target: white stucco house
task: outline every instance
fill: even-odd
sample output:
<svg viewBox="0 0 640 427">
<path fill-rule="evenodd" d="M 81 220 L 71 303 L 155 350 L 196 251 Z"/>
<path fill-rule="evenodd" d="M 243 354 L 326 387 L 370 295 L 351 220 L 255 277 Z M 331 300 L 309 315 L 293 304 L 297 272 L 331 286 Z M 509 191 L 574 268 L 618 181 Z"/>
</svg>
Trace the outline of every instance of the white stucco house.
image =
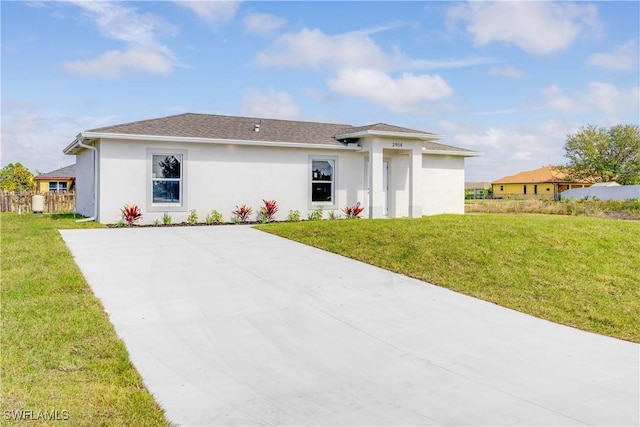
<svg viewBox="0 0 640 427">
<path fill-rule="evenodd" d="M 143 213 L 142 223 L 152 223 L 166 212 L 172 216 L 173 222 L 185 221 L 190 211 L 195 208 L 201 219 L 214 208 L 230 219 L 236 205 L 247 204 L 258 212 L 263 199 L 276 200 L 280 209 L 275 219 L 285 220 L 289 210 L 298 210 L 303 218 L 319 206 L 338 215 L 346 205 L 352 206 L 359 202 L 365 208 L 363 216 L 372 218 L 391 217 L 419 217 L 423 215 L 464 212 L 464 159 L 480 154 L 474 151 L 436 143 L 443 136 L 380 123 L 356 128 L 350 125 L 187 113 L 178 115 L 99 128 L 82 132 L 64 149 L 64 153 L 76 156 L 76 211 L 103 223 L 113 223 L 121 218 L 120 209 L 126 204 L 137 204 Z"/>
</svg>

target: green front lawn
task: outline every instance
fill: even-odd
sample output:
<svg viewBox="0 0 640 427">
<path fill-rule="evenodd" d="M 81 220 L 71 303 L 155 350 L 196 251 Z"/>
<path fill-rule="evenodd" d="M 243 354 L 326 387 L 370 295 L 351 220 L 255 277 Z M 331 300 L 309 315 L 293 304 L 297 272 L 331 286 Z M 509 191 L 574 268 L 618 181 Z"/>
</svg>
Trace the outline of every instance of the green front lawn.
<svg viewBox="0 0 640 427">
<path fill-rule="evenodd" d="M 532 315 L 570 326 L 640 343 L 640 222 L 594 218 L 538 215 L 469 214 L 463 216 L 447 215 L 413 219 L 349 220 L 268 224 L 260 229 L 422 280 Z"/>
<path fill-rule="evenodd" d="M 94 223 L 77 224 L 72 216 L 4 214 L 0 216 L 1 224 L 2 288 L 0 293 L 1 315 L 0 342 L 1 388 L 0 418 L 10 425 L 65 425 L 82 426 L 117 425 L 144 426 L 167 425 L 163 412 L 143 385 L 140 376 L 130 362 L 123 342 L 118 338 L 99 301 L 92 293 L 56 229 L 100 227 Z"/>
</svg>

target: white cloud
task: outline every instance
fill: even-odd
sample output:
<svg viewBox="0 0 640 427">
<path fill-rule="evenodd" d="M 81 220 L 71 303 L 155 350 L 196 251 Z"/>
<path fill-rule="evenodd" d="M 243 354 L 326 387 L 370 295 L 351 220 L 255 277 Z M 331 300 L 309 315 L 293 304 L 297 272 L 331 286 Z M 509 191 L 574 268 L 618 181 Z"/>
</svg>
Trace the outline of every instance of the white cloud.
<svg viewBox="0 0 640 427">
<path fill-rule="evenodd" d="M 590 114 L 596 117 L 599 124 L 613 124 L 629 120 L 636 120 L 640 111 L 640 91 L 637 86 L 625 92 L 619 89 L 609 82 L 590 82 L 587 86 L 586 90 L 579 92 L 572 96 L 568 96 L 557 86 L 551 86 L 543 90 L 542 95 L 547 101 L 549 107 L 555 110 L 564 112 Z"/>
<path fill-rule="evenodd" d="M 123 51 L 109 51 L 94 59 L 65 62 L 63 66 L 66 71 L 73 74 L 95 76 L 107 78 L 115 78 L 122 77 L 130 69 L 144 71 L 156 74 L 167 74 L 172 71 L 173 64 L 163 53 L 151 48 L 140 46 L 132 46 Z"/>
<path fill-rule="evenodd" d="M 448 68 L 481 64 L 494 61 L 486 58 L 475 58 L 458 60 L 454 58 L 442 61 L 412 60 L 396 49 L 386 53 L 369 35 L 393 27 L 388 26 L 362 31 L 357 31 L 334 35 L 328 35 L 317 29 L 303 29 L 299 32 L 284 34 L 277 39 L 269 50 L 261 52 L 257 58 L 257 64 L 264 66 L 303 67 L 329 68 L 337 73 L 328 82 L 329 89 L 344 96 L 361 98 L 394 111 L 406 112 L 416 109 L 424 110 L 426 103 L 440 100 L 451 95 L 452 90 L 448 83 L 439 75 L 434 75 L 403 72 L 396 76 L 393 71 L 426 68 Z"/>
<path fill-rule="evenodd" d="M 208 23 L 221 22 L 227 22 L 233 19 L 240 5 L 240 1 L 225 1 L 211 0 L 185 1 L 179 0 L 175 3 L 192 10 L 199 18 Z"/>
<path fill-rule="evenodd" d="M 504 176 L 512 175 L 521 171 L 530 170 L 552 164 L 556 165 L 565 163 L 563 146 L 566 139 L 566 135 L 575 131 L 577 126 L 557 119 L 531 126 L 514 125 L 503 127 L 486 127 L 479 125 L 448 121 L 443 121 L 439 123 L 440 128 L 446 133 L 447 137 L 444 143 L 481 151 L 485 156 L 469 160 L 469 165 L 465 165 L 467 170 L 467 181 L 494 181 Z"/>
<path fill-rule="evenodd" d="M 269 36 L 288 23 L 285 19 L 279 17 L 271 14 L 263 13 L 254 13 L 246 16 L 243 21 L 247 32 L 257 34 L 264 36 Z"/>
<path fill-rule="evenodd" d="M 607 53 L 596 53 L 590 56 L 587 61 L 588 65 L 596 66 L 608 69 L 630 70 L 636 68 L 638 64 L 638 60 L 639 56 L 638 51 L 638 46 L 634 39 L 629 41 L 621 45 L 616 46 L 613 52 Z"/>
<path fill-rule="evenodd" d="M 257 60 L 258 64 L 264 66 L 284 66 L 288 67 L 305 66 L 317 67 L 322 66 L 334 68 L 355 67 L 367 67 L 388 70 L 394 62 L 394 57 L 385 53 L 368 35 L 356 32 L 333 35 L 324 34 L 320 29 L 305 29 L 297 33 L 288 33 L 281 36 L 275 41 L 273 49 L 259 53 Z"/>
<path fill-rule="evenodd" d="M 291 95 L 285 92 L 279 92 L 272 90 L 266 94 L 258 92 L 251 93 L 244 98 L 240 112 L 242 115 L 255 117 L 285 119 L 296 119 L 300 117 L 300 108 Z"/>
<path fill-rule="evenodd" d="M 141 14 L 136 9 L 122 6 L 116 3 L 108 2 L 94 2 L 74 0 L 73 4 L 79 7 L 92 19 L 103 36 L 124 43 L 124 48 L 105 52 L 96 58 L 67 61 L 62 65 L 67 72 L 80 75 L 90 75 L 107 78 L 115 78 L 125 76 L 127 70 L 136 70 L 158 74 L 168 74 L 176 63 L 173 53 L 158 41 L 158 37 L 171 37 L 177 33 L 177 29 L 160 18 L 152 14 Z"/>
<path fill-rule="evenodd" d="M 524 77 L 528 74 L 511 66 L 505 67 L 492 67 L 488 74 L 491 76 L 499 77 L 518 78 Z"/>
<path fill-rule="evenodd" d="M 158 37 L 173 37 L 177 32 L 177 28 L 156 15 L 148 13 L 140 15 L 135 8 L 124 7 L 112 2 L 102 2 L 75 0 L 71 2 L 84 10 L 86 14 L 94 20 L 99 30 L 105 37 L 127 43 L 149 46 L 158 46 Z"/>
<path fill-rule="evenodd" d="M 64 155 L 61 150 L 72 142 L 73 137 L 80 131 L 89 128 L 98 127 L 113 121 L 114 117 L 84 117 L 53 111 L 43 110 L 40 106 L 11 100 L 3 99 L 2 106 L 2 166 L 11 163 L 20 162 L 33 173 L 37 171 L 46 172 L 75 163 L 75 156 Z"/>
<path fill-rule="evenodd" d="M 375 104 L 385 106 L 394 111 L 404 112 L 417 109 L 426 102 L 439 100 L 452 95 L 452 89 L 440 75 L 434 75 L 403 73 L 395 79 L 383 72 L 370 69 L 357 69 L 351 68 L 339 70 L 335 79 L 328 82 L 329 86 L 333 91 L 345 95 L 367 99 Z"/>
<path fill-rule="evenodd" d="M 454 6 L 448 10 L 448 18 L 454 22 L 459 21 L 466 21 L 466 30 L 473 38 L 474 45 L 480 47 L 485 46 L 493 42 L 499 42 L 509 45 L 514 45 L 530 53 L 545 54 L 556 52 L 567 48 L 583 31 L 598 29 L 597 8 L 592 4 L 559 3 L 539 1 L 511 1 L 485 2 L 477 1 Z"/>
</svg>

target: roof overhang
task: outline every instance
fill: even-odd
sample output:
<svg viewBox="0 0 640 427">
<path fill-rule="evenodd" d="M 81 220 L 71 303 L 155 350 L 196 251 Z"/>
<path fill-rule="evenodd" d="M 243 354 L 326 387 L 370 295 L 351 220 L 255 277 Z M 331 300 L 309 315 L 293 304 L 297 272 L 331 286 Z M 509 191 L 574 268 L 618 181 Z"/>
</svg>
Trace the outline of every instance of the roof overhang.
<svg viewBox="0 0 640 427">
<path fill-rule="evenodd" d="M 455 156 L 464 157 L 480 157 L 484 155 L 484 153 L 480 152 L 465 150 L 467 151 L 445 150 L 433 150 L 427 149 L 423 147 L 422 154 L 437 155 Z"/>
<path fill-rule="evenodd" d="M 329 144 L 307 143 L 279 141 L 239 140 L 212 138 L 167 136 L 155 135 L 125 134 L 88 132 L 82 132 L 76 137 L 77 138 L 62 151 L 66 154 L 73 155 L 78 153 L 81 149 L 80 144 L 81 140 L 85 142 L 93 140 L 107 139 L 161 142 L 192 143 L 205 144 L 231 145 L 252 146 L 262 146 L 286 148 L 306 148 L 335 150 L 362 151 L 361 147 L 355 144 Z"/>
<path fill-rule="evenodd" d="M 66 176 L 35 176 L 34 178 L 36 181 L 41 180 L 72 180 L 72 181 L 76 179 L 76 177 Z"/>
<path fill-rule="evenodd" d="M 417 139 L 425 141 L 431 141 L 443 139 L 444 135 L 421 133 L 417 132 L 415 133 L 390 131 L 372 130 L 365 130 L 356 132 L 335 135 L 335 139 L 340 140 L 354 138 L 361 138 L 369 136 L 375 136 L 391 138 L 408 139 Z"/>
</svg>

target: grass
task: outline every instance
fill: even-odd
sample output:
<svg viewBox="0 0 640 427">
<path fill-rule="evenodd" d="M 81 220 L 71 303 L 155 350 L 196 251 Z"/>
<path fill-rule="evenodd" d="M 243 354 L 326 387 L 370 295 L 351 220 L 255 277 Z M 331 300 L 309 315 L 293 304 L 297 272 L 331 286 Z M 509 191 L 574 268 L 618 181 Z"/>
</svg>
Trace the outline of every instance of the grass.
<svg viewBox="0 0 640 427">
<path fill-rule="evenodd" d="M 564 199 L 560 201 L 533 199 L 486 199 L 482 200 L 465 200 L 465 209 L 466 213 L 529 213 L 563 215 L 586 216 L 605 218 L 627 219 L 640 220 L 640 199 L 632 199 L 624 201 L 616 201 L 586 200 L 582 199 L 574 200 Z"/>
<path fill-rule="evenodd" d="M 410 219 L 317 221 L 272 224 L 258 227 L 262 230 L 365 262 L 551 321 L 626 340 L 640 342 L 640 284 L 638 273 L 640 264 L 640 222 L 585 217 L 519 214 L 470 214 L 465 216 L 448 215 Z"/>
<path fill-rule="evenodd" d="M 2 398 L 0 405 L 1 419 L 13 425 L 41 425 L 62 424 L 78 426 L 122 425 L 141 426 L 168 425 L 162 410 L 145 388 L 139 375 L 129 360 L 124 344 L 117 336 L 99 301 L 92 293 L 56 229 L 100 227 L 94 223 L 77 224 L 72 215 L 20 215 L 7 213 L 1 215 L 2 272 L 0 345 Z M 17 421 L 20 416 L 33 419 Z"/>
</svg>

